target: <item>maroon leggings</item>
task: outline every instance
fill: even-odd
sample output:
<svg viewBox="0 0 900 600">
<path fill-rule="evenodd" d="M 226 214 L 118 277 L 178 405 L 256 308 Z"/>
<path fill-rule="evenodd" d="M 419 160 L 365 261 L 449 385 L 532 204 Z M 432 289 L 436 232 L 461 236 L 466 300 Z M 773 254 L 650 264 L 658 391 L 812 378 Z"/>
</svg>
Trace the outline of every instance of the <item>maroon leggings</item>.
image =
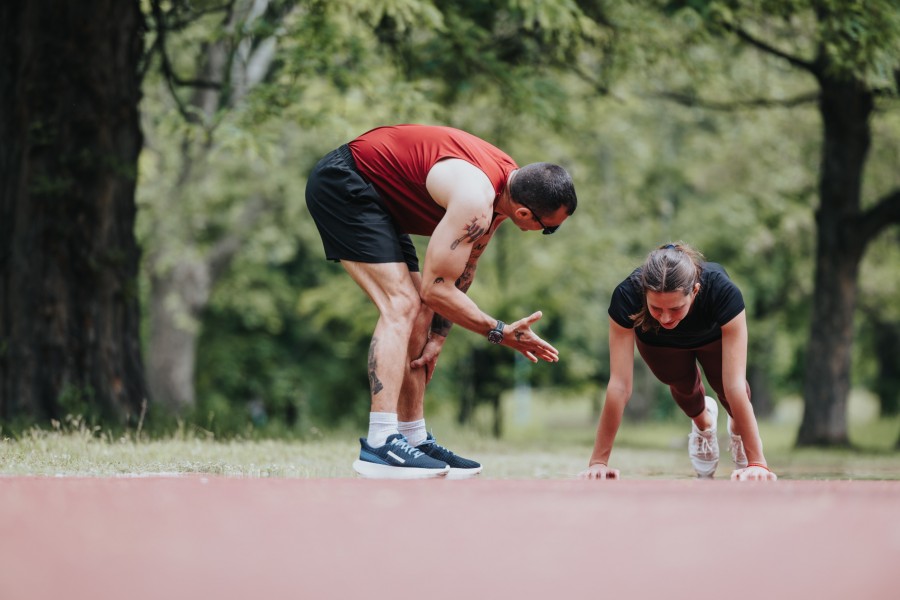
<svg viewBox="0 0 900 600">
<path fill-rule="evenodd" d="M 705 391 L 697 362 L 702 367 L 708 381 L 715 391 L 722 405 L 728 414 L 732 415 L 730 407 L 725 396 L 722 378 L 722 339 L 696 348 L 685 349 L 647 345 L 636 338 L 636 345 L 641 356 L 656 378 L 668 386 L 674 399 L 683 412 L 692 419 L 701 414 L 705 408 Z M 750 387 L 747 383 L 748 398 L 750 395 Z"/>
</svg>

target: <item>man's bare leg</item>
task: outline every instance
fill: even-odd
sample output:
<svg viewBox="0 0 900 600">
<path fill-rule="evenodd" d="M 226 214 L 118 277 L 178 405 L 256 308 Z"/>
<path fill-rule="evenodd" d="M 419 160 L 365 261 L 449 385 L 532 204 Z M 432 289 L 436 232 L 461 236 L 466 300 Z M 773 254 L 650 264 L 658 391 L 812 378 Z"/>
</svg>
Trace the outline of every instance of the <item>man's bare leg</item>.
<svg viewBox="0 0 900 600">
<path fill-rule="evenodd" d="M 378 309 L 380 314 L 370 345 L 367 368 L 370 386 L 371 413 L 398 413 L 398 402 L 405 377 L 409 369 L 406 359 L 415 320 L 421 301 L 407 267 L 404 263 L 392 263 L 372 264 L 349 261 L 342 261 L 343 266 L 354 280 L 368 295 Z"/>
<path fill-rule="evenodd" d="M 380 314 L 370 346 L 368 364 L 371 398 L 369 433 L 366 439 L 361 439 L 360 458 L 353 463 L 353 469 L 363 477 L 386 479 L 400 479 L 445 477 L 451 469 L 446 462 L 432 457 L 410 446 L 399 434 L 397 415 L 398 401 L 409 362 L 407 357 L 414 325 L 418 316 L 421 300 L 405 263 L 367 264 L 342 260 L 344 267 L 354 280 L 369 296 L 376 305 Z"/>
<path fill-rule="evenodd" d="M 404 377 L 398 402 L 399 432 L 404 434 L 412 445 L 416 445 L 426 440 L 426 432 L 424 418 L 424 398 L 428 374 L 425 368 L 411 369 L 410 363 L 421 356 L 426 345 L 433 315 L 433 311 L 425 305 L 421 304 L 410 339 L 405 367 Z M 421 278 L 418 273 L 410 273 L 418 290 Z"/>
</svg>

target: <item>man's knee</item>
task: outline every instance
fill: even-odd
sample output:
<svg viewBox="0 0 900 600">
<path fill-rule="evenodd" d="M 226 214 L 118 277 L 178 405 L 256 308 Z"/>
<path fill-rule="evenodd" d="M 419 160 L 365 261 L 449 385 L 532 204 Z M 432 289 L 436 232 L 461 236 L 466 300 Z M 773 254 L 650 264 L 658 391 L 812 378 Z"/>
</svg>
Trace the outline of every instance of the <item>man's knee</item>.
<svg viewBox="0 0 900 600">
<path fill-rule="evenodd" d="M 386 318 L 394 322 L 408 324 L 411 328 L 420 315 L 421 301 L 417 293 L 414 290 L 409 293 L 405 292 L 396 294 L 390 297 L 383 315 Z"/>
</svg>

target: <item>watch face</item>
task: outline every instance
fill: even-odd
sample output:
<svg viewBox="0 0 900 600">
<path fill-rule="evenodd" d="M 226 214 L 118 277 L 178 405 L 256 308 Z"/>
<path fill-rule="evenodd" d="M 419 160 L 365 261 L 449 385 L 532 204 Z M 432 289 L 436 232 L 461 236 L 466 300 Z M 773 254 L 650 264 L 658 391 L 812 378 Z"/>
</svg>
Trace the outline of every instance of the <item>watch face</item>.
<svg viewBox="0 0 900 600">
<path fill-rule="evenodd" d="M 496 330 L 491 330 L 488 334 L 488 338 L 489 342 L 496 344 L 502 343 L 503 337 L 503 332 Z"/>
</svg>

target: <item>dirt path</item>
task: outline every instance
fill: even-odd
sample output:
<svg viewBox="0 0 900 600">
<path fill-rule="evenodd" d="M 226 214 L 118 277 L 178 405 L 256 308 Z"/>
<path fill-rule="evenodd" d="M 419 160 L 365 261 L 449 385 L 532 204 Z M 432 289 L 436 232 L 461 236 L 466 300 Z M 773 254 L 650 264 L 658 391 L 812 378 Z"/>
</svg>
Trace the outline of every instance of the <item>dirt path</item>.
<svg viewBox="0 0 900 600">
<path fill-rule="evenodd" d="M 498 598 L 746 599 L 894 600 L 900 586 L 900 482 L 859 482 L 781 481 L 772 485 L 684 480 L 599 482 L 568 480 L 502 480 L 379 482 L 362 480 L 238 479 L 193 476 L 181 478 L 0 478 L 0 598 L 7 600 L 130 599 L 337 599 L 412 598 L 424 600 Z"/>
</svg>

